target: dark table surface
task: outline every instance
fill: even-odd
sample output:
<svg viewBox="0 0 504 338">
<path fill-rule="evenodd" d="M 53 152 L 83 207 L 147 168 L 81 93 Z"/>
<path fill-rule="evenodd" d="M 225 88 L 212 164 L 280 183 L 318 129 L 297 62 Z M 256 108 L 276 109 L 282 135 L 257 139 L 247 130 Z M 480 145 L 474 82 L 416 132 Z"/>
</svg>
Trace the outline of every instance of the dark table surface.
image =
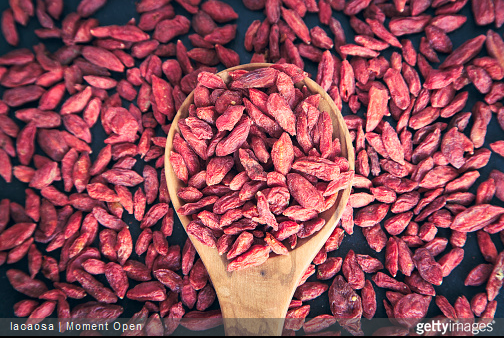
<svg viewBox="0 0 504 338">
<path fill-rule="evenodd" d="M 437 294 L 444 295 L 453 305 L 458 296 L 464 295 L 470 300 L 476 293 L 485 292 L 485 286 L 477 287 L 466 287 L 463 282 L 469 271 L 479 264 L 485 262 L 478 248 L 475 233 L 470 233 L 464 248 L 465 252 L 464 260 L 448 277 L 444 278 L 442 285 L 435 287 Z M 243 46 L 245 32 L 252 21 L 258 19 L 262 21 L 265 17 L 261 11 L 253 12 L 245 8 L 240 0 L 222 0 L 232 5 L 240 16 L 237 22 L 238 30 L 236 39 L 225 46 L 239 53 L 242 64 L 249 62 L 252 56 Z M 125 24 L 132 18 L 140 18 L 135 10 L 135 0 L 108 0 L 107 4 L 94 15 L 102 25 Z M 6 270 L 12 267 L 27 271 L 27 259 L 25 258 L 16 264 L 0 266 L 0 318 L 13 318 L 13 304 L 27 297 L 13 290 L 4 274 Z M 346 236 L 340 249 L 328 255 L 344 257 L 351 248 L 357 253 L 370 255 L 384 261 L 384 251 L 376 253 L 368 245 L 360 229 L 356 227 L 353 236 Z M 486 33 L 490 29 L 495 29 L 493 25 L 482 27 L 475 25 L 469 4 L 459 13 L 466 15 L 468 19 L 461 29 L 449 34 L 455 48 L 470 38 Z M 0 199 L 7 198 L 24 206 L 26 185 L 14 179 L 10 185 L 0 178 Z M 18 25 L 20 37 L 20 47 L 30 47 L 40 42 L 33 31 L 40 27 L 36 19 L 31 19 L 27 27 L 22 28 Z M 495 169 L 504 170 L 504 159 L 493 152 L 489 165 L 480 170 L 481 175 L 470 191 L 474 193 L 479 184 L 487 179 L 491 170 Z M 330 314 L 328 298 L 326 293 L 320 297 L 306 303 L 311 305 L 310 318 L 323 314 Z M 490 123 L 484 147 L 489 149 L 489 144 L 503 138 L 504 132 L 499 127 L 494 114 Z M 101 126 L 95 126 L 92 130 L 93 136 L 91 160 L 95 159 L 102 146 L 105 135 Z M 171 245 L 183 245 L 187 237 L 177 218 L 173 235 L 167 239 Z M 142 303 L 125 299 L 119 302 L 125 308 L 122 317 L 128 318 L 141 309 Z M 333 16 L 340 20 L 345 31 L 348 43 L 353 41 L 354 33 L 349 24 L 348 18 L 342 12 L 333 12 Z M 470 111 L 476 101 L 483 101 L 483 95 L 478 92 L 472 84 L 463 89 L 468 90 L 470 95 L 464 111 Z M 375 318 L 386 318 L 382 301 L 385 297 L 385 289 L 375 288 L 379 305 Z M 127 214 L 123 218 L 129 225 L 134 238 L 139 234 L 138 223 Z M 499 303 L 495 318 L 504 318 L 504 296 L 502 292 L 497 298 Z M 66 0 L 63 16 L 75 10 L 79 2 L 78 0 Z M 309 12 L 304 19 L 309 28 L 319 24 L 318 16 Z M 45 40 L 44 43 L 49 51 L 54 51 L 61 47 L 60 40 Z M 305 59 L 305 70 L 315 77 L 318 65 Z M 14 49 L 0 36 L 0 56 Z M 429 307 L 428 318 L 442 314 L 433 301 Z M 504 248 L 498 235 L 491 235 L 500 253 Z M 418 47 L 422 33 L 408 36 L 413 42 L 414 46 Z M 175 2 L 171 1 L 177 13 L 192 17 Z M 439 229 L 438 236 L 450 237 L 450 229 Z M 209 335 L 222 334 L 222 327 L 204 332 Z M 0 13 L 8 7 L 8 2 L 4 0 L 0 2 Z M 343 115 L 352 114 L 347 104 L 343 104 Z M 188 50 L 192 48 L 186 35 L 182 39 Z M 178 328 L 176 334 L 189 334 L 189 330 Z M 139 160 L 135 167 L 140 173 L 144 165 Z M 502 202 L 494 198 L 492 204 L 504 206 Z M 389 48 L 383 55 L 389 57 L 393 49 Z M 332 37 L 328 27 L 321 25 L 328 33 Z M 366 110 L 362 109 L 357 113 L 362 116 Z M 219 308 L 216 301 L 211 309 Z M 444 253 L 452 249 L 449 244 Z M 70 300 L 71 306 L 79 303 Z M 502 35 L 504 31 L 502 27 L 498 32 Z M 440 54 L 441 62 L 446 55 Z M 59 249 L 54 256 L 59 258 Z M 504 323 L 499 327 L 504 332 Z M 480 55 L 487 55 L 484 49 Z M 315 275 L 308 279 L 315 281 Z M 12 117 L 14 113 L 12 109 L 9 113 Z M 333 329 L 339 329 L 337 323 Z M 470 131 L 471 123 L 466 130 Z M 98 278 L 106 284 L 106 280 Z M 221 64 L 219 69 L 225 69 Z M 158 130 L 158 136 L 163 134 Z M 14 160 L 13 165 L 19 164 Z M 92 300 L 87 296 L 86 301 Z M 366 333 L 373 333 L 372 329 Z M 0 98 L 2 92 L 0 87 Z"/>
</svg>

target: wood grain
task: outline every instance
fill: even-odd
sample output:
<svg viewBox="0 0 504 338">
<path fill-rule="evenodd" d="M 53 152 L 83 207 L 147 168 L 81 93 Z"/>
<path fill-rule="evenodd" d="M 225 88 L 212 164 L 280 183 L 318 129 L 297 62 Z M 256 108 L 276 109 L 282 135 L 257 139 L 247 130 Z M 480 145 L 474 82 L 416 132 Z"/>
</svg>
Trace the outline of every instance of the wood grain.
<svg viewBox="0 0 504 338">
<path fill-rule="evenodd" d="M 309 238 L 299 240 L 297 247 L 286 256 L 271 255 L 267 262 L 259 266 L 239 271 L 227 272 L 227 259 L 219 255 L 215 248 L 210 248 L 189 236 L 208 271 L 218 297 L 224 321 L 226 335 L 280 335 L 282 330 L 288 307 L 297 286 L 303 274 L 337 225 L 349 197 L 351 188 L 350 187 L 340 193 L 334 206 L 320 216 L 327 221 L 322 230 Z M 342 156 L 346 157 L 350 164 L 350 170 L 354 170 L 354 151 L 348 130 L 341 114 L 328 94 L 311 79 L 306 78 L 295 86 L 299 87 L 305 84 L 312 93 L 319 93 L 321 97 L 319 109 L 330 113 L 333 125 L 333 137 L 340 138 L 342 149 Z M 188 106 L 193 103 L 194 94 L 191 93 L 181 107 L 173 121 L 167 140 L 165 159 L 165 167 L 169 193 L 176 211 L 184 204 L 177 196 L 177 190 L 185 184 L 176 178 L 169 159 L 173 146 L 173 138 L 178 129 L 178 120 L 188 116 Z M 241 69 L 252 70 L 270 66 L 270 64 L 247 64 L 228 69 L 218 74 L 227 84 L 230 80 L 229 71 Z M 184 229 L 191 220 L 188 216 L 178 215 Z"/>
</svg>

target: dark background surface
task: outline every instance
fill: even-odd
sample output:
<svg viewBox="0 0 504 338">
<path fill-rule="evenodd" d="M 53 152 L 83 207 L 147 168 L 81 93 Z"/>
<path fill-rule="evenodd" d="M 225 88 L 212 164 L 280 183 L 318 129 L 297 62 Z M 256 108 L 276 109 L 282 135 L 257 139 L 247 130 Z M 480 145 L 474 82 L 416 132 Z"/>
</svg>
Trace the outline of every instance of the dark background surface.
<svg viewBox="0 0 504 338">
<path fill-rule="evenodd" d="M 458 296 L 464 295 L 470 300 L 476 293 L 485 292 L 485 286 L 477 287 L 465 287 L 463 282 L 469 271 L 479 264 L 485 262 L 478 248 L 475 234 L 469 234 L 465 248 L 465 256 L 463 261 L 448 277 L 444 278 L 442 286 L 436 287 L 437 294 L 444 295 L 453 305 Z M 245 8 L 240 0 L 222 0 L 232 5 L 240 17 L 236 22 L 238 25 L 237 38 L 225 47 L 238 51 L 242 64 L 249 62 L 252 55 L 243 48 L 244 35 L 251 22 L 257 19 L 264 20 L 265 16 L 261 11 L 253 12 Z M 107 4 L 93 16 L 99 20 L 101 25 L 125 24 L 133 17 L 138 19 L 133 0 L 108 0 Z M 16 264 L 0 267 L 0 317 L 9 318 L 14 317 L 13 305 L 26 297 L 12 289 L 5 275 L 6 269 L 15 268 L 27 271 L 27 259 L 25 258 Z M 384 250 L 380 253 L 374 252 L 368 245 L 360 229 L 356 227 L 353 236 L 346 236 L 340 249 L 328 255 L 344 257 L 351 248 L 357 253 L 370 255 L 384 261 Z M 468 39 L 486 33 L 488 29 L 495 29 L 493 25 L 481 27 L 475 25 L 469 3 L 459 14 L 467 15 L 468 21 L 458 30 L 449 34 L 455 49 Z M 25 196 L 24 190 L 29 187 L 13 178 L 13 183 L 7 184 L 0 178 L 0 199 L 7 198 L 24 206 Z M 30 47 L 40 42 L 33 31 L 40 27 L 36 18 L 32 18 L 27 27 L 18 27 L 20 38 L 20 47 Z M 487 179 L 491 169 L 504 170 L 504 159 L 493 152 L 489 165 L 480 170 L 481 175 L 470 191 L 474 193 L 479 184 Z M 330 314 L 327 292 L 320 297 L 306 303 L 311 305 L 310 318 L 323 314 Z M 503 138 L 504 133 L 499 127 L 494 114 L 488 129 L 484 147 L 489 149 L 489 144 Z M 91 159 L 93 162 L 102 146 L 105 135 L 101 126 L 95 126 L 92 130 L 93 136 Z M 187 237 L 177 218 L 173 235 L 167 239 L 171 245 L 183 245 Z M 124 307 L 123 317 L 128 318 L 143 307 L 141 303 L 125 299 L 118 303 Z M 333 11 L 333 16 L 340 20 L 345 31 L 348 44 L 353 42 L 354 33 L 349 24 L 348 19 L 343 13 Z M 475 103 L 484 98 L 472 85 L 468 85 L 462 90 L 468 90 L 470 95 L 464 111 L 470 111 Z M 382 301 L 385 297 L 385 290 L 375 287 L 378 303 L 376 318 L 386 318 Z M 139 233 L 138 222 L 125 212 L 124 220 L 129 224 L 134 240 Z M 320 25 L 317 14 L 307 13 L 305 20 L 309 28 Z M 65 0 L 64 16 L 76 9 L 79 1 L 75 0 Z M 52 52 L 62 46 L 60 40 L 44 40 L 47 49 Z M 499 304 L 497 309 L 496 318 L 504 318 L 503 293 L 497 297 Z M 14 49 L 0 36 L 0 56 Z M 317 64 L 305 59 L 305 69 L 315 77 L 317 70 Z M 427 317 L 432 317 L 442 314 L 432 300 Z M 503 250 L 503 245 L 498 235 L 491 235 L 499 252 Z M 422 33 L 406 37 L 413 41 L 414 46 L 418 47 Z M 177 14 L 192 16 L 179 6 L 176 2 L 172 1 Z M 450 238 L 450 229 L 439 229 L 438 236 Z M 221 327 L 204 333 L 211 335 L 224 333 Z M 348 104 L 343 104 L 343 115 L 351 114 Z M 8 7 L 8 2 L 4 0 L 0 2 L 0 12 Z M 141 173 L 144 161 L 139 160 L 135 168 Z M 188 330 L 180 327 L 175 334 L 190 334 Z M 185 35 L 182 40 L 188 49 L 193 48 Z M 398 49 L 390 48 L 382 54 L 389 57 L 392 51 Z M 494 198 L 492 204 L 504 206 L 502 202 Z M 59 249 L 50 254 L 59 259 Z M 466 129 L 466 135 L 471 130 L 472 121 Z M 438 258 L 452 249 L 449 244 L 445 251 Z M 107 284 L 104 276 L 98 276 L 101 281 Z M 38 277 L 51 285 L 40 273 Z M 328 33 L 332 37 L 328 27 L 321 25 Z M 357 113 L 361 116 L 366 110 L 362 109 Z M 79 303 L 70 300 L 71 307 Z M 485 47 L 479 56 L 486 55 Z M 446 55 L 439 53 L 442 62 Z M 9 116 L 14 117 L 14 111 L 10 110 Z M 17 159 L 13 159 L 13 165 L 18 165 Z M 84 301 L 90 301 L 92 297 L 86 297 Z M 212 308 L 218 308 L 217 302 L 215 302 Z M 500 330 L 504 332 L 504 325 L 500 325 Z M 504 28 L 497 31 L 502 35 Z M 315 275 L 308 280 L 315 281 Z M 158 135 L 162 135 L 162 131 L 158 130 Z M 402 280 L 400 273 L 397 279 Z M 112 77 L 119 78 L 116 73 Z M 137 259 L 134 252 L 132 258 Z M 363 320 L 364 326 L 368 320 Z M 339 329 L 336 324 L 333 329 Z M 219 69 L 225 68 L 220 64 Z M 22 122 L 16 120 L 22 126 Z M 365 276 L 370 279 L 371 275 Z"/>
</svg>

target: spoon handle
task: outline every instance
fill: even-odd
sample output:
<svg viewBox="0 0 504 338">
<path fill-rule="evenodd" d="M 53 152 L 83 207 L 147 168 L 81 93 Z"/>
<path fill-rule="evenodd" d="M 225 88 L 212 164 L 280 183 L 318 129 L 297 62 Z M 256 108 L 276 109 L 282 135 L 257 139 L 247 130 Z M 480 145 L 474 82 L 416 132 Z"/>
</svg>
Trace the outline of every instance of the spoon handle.
<svg viewBox="0 0 504 338">
<path fill-rule="evenodd" d="M 226 336 L 281 336 L 282 332 L 283 326 L 285 319 L 248 319 L 224 318 L 224 325 Z"/>
<path fill-rule="evenodd" d="M 272 280 L 268 278 L 268 270 L 259 269 L 258 274 L 247 283 L 247 281 L 239 281 L 243 283 L 222 285 L 221 287 L 216 286 L 216 290 L 219 296 L 219 302 L 223 316 L 226 335 L 231 336 L 249 336 L 253 335 L 258 336 L 281 336 L 285 318 L 293 291 L 293 285 L 286 285 L 279 287 L 283 282 L 278 280 L 276 288 L 271 285 Z M 293 281 L 283 281 L 289 284 Z"/>
</svg>

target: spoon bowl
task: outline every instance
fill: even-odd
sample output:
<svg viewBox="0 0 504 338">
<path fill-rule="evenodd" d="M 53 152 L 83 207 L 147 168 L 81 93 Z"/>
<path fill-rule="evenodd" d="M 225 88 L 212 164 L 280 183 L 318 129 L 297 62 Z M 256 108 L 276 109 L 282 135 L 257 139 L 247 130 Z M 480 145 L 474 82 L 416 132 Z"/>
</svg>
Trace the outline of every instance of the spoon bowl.
<svg viewBox="0 0 504 338">
<path fill-rule="evenodd" d="M 207 270 L 218 298 L 223 318 L 226 335 L 281 335 L 287 310 L 299 282 L 315 256 L 323 246 L 337 225 L 349 198 L 351 187 L 341 190 L 336 201 L 331 208 L 320 215 L 326 222 L 325 226 L 318 232 L 307 238 L 298 240 L 295 250 L 290 250 L 289 255 L 272 255 L 261 265 L 231 272 L 226 271 L 228 262 L 225 255 L 220 256 L 216 249 L 204 245 L 190 235 L 189 236 Z M 354 152 L 349 133 L 341 113 L 327 93 L 311 79 L 307 78 L 294 85 L 300 89 L 305 84 L 311 93 L 319 93 L 321 97 L 319 106 L 319 110 L 329 112 L 333 126 L 333 137 L 339 138 L 343 157 L 347 158 L 350 165 L 350 170 L 354 170 Z M 177 190 L 186 185 L 176 177 L 169 159 L 173 146 L 173 137 L 178 130 L 178 121 L 188 116 L 189 107 L 194 101 L 194 93 L 191 93 L 183 103 L 173 121 L 167 139 L 165 158 L 165 165 L 167 184 L 173 206 L 177 211 L 184 203 L 177 195 Z M 223 71 L 217 74 L 228 84 L 231 80 L 229 72 L 237 70 L 252 70 L 268 67 L 272 64 L 258 63 L 238 66 Z M 184 228 L 191 222 L 191 218 L 177 214 Z"/>
</svg>

